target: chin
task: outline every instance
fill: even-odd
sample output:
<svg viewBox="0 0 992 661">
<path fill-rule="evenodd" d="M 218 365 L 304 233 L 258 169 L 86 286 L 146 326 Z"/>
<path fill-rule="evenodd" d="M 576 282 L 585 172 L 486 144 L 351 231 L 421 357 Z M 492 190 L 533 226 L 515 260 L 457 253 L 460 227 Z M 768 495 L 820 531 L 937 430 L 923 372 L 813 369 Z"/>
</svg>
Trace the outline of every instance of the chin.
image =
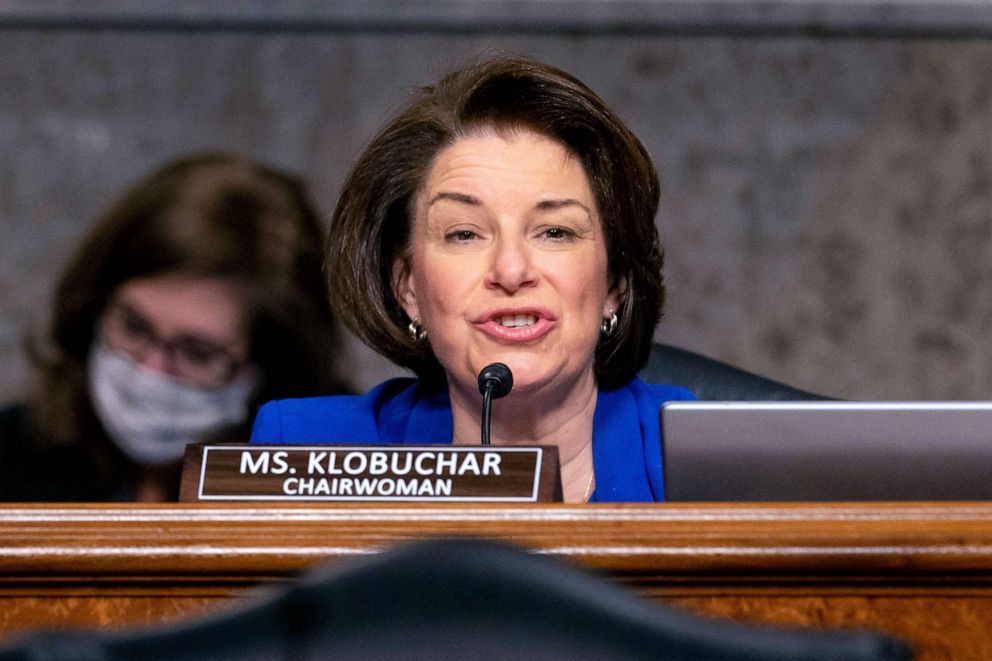
<svg viewBox="0 0 992 661">
<path fill-rule="evenodd" d="M 577 378 L 581 373 L 582 367 L 570 364 L 567 358 L 556 352 L 514 351 L 480 353 L 472 364 L 479 363 L 475 375 L 488 364 L 499 362 L 508 366 L 513 374 L 513 386 L 511 394 L 536 392 L 549 387 L 553 388 L 557 385 L 564 385 L 567 380 Z"/>
<path fill-rule="evenodd" d="M 529 360 L 514 360 L 511 356 L 495 362 L 504 362 L 510 369 L 513 375 L 513 392 L 518 393 L 537 391 L 543 387 L 554 384 L 557 379 L 561 379 L 564 375 L 560 366 L 556 368 L 548 365 Z"/>
</svg>

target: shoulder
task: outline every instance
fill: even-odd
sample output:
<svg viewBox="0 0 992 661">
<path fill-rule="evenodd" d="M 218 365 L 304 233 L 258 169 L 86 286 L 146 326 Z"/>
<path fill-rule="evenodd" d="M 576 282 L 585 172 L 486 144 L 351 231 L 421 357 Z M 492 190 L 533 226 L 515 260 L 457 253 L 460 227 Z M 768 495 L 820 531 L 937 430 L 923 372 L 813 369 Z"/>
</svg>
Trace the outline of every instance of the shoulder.
<svg viewBox="0 0 992 661">
<path fill-rule="evenodd" d="M 0 465 L 3 469 L 3 477 L 0 481 L 0 501 L 15 502 L 62 502 L 106 500 L 109 496 L 107 483 L 98 476 L 98 467 L 89 453 L 77 444 L 57 444 L 42 436 L 37 430 L 32 409 L 27 403 L 18 403 L 0 406 Z"/>
<path fill-rule="evenodd" d="M 667 402 L 674 401 L 695 400 L 695 396 L 691 391 L 679 386 L 646 383 L 636 376 L 624 387 L 632 394 L 636 408 L 636 415 L 640 429 L 641 450 L 643 459 L 643 470 L 647 476 L 648 490 L 631 500 L 642 500 L 659 502 L 664 500 L 664 493 L 661 452 L 662 448 L 659 420 L 660 409 Z"/>
<path fill-rule="evenodd" d="M 22 403 L 0 404 L 0 448 L 9 451 L 13 447 L 32 445 L 28 441 L 30 434 L 28 422 L 27 406 Z"/>
<path fill-rule="evenodd" d="M 26 406 L 22 403 L 9 403 L 0 405 L 0 438 L 1 438 L 22 428 L 26 414 Z"/>
<path fill-rule="evenodd" d="M 625 387 L 631 391 L 638 403 L 658 407 L 662 404 L 669 401 L 683 401 L 696 399 L 695 394 L 685 388 L 679 386 L 663 384 L 646 383 L 636 376 Z"/>
<path fill-rule="evenodd" d="M 405 378 L 386 381 L 363 395 L 344 395 L 278 400 L 270 401 L 261 407 L 255 421 L 251 438 L 252 443 L 309 443 L 376 442 L 379 436 L 378 421 L 382 411 L 396 401 L 409 397 L 417 383 L 414 379 Z"/>
<path fill-rule="evenodd" d="M 15 457 L 19 460 L 44 454 L 49 447 L 59 447 L 47 442 L 38 432 L 37 427 L 33 422 L 34 418 L 33 411 L 30 405 L 26 403 L 13 403 L 0 406 L 0 455 L 3 459 L 0 464 L 6 467 L 11 466 Z"/>
</svg>

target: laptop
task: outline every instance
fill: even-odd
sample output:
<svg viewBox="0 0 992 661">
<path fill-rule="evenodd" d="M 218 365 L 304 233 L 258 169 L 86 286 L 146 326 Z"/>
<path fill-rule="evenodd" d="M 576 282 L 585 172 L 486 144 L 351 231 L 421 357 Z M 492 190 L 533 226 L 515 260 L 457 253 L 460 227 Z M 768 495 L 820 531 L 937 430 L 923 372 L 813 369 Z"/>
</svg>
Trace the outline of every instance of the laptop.
<svg viewBox="0 0 992 661">
<path fill-rule="evenodd" d="M 992 500 L 992 402 L 714 402 L 667 402 L 660 412 L 665 493 L 668 501 L 849 501 Z"/>
</svg>

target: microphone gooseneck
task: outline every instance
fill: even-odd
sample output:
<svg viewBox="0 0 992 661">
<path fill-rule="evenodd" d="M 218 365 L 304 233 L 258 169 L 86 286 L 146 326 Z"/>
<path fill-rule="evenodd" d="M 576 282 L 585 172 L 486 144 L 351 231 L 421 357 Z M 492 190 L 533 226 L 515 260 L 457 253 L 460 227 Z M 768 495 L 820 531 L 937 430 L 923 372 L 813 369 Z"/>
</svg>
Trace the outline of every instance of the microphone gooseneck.
<svg viewBox="0 0 992 661">
<path fill-rule="evenodd" d="M 490 442 L 491 408 L 493 399 L 498 399 L 505 396 L 511 391 L 513 383 L 512 372 L 504 363 L 492 363 L 483 368 L 478 377 L 478 385 L 483 398 L 483 402 L 481 426 L 481 439 L 482 445 L 489 446 Z"/>
</svg>

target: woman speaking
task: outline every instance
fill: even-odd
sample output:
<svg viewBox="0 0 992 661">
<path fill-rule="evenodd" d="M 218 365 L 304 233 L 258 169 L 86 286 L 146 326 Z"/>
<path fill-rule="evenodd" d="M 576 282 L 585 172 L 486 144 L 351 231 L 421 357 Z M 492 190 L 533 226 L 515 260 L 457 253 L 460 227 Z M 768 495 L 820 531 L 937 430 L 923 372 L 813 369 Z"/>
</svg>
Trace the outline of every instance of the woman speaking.
<svg viewBox="0 0 992 661">
<path fill-rule="evenodd" d="M 496 361 L 512 369 L 513 389 L 494 406 L 491 435 L 495 445 L 557 445 L 565 502 L 656 501 L 663 498 L 658 412 L 663 401 L 693 398 L 678 387 L 646 384 L 635 376 L 646 360 L 663 302 L 662 255 L 654 219 L 660 195 L 656 172 L 644 147 L 604 102 L 581 82 L 559 69 L 524 58 L 487 59 L 451 74 L 426 89 L 373 139 L 346 180 L 329 236 L 326 264 L 333 308 L 365 342 L 397 364 L 412 369 L 419 378 L 390 380 L 362 396 L 338 396 L 270 402 L 257 415 L 253 443 L 478 443 L 481 403 L 479 372 Z"/>
</svg>

